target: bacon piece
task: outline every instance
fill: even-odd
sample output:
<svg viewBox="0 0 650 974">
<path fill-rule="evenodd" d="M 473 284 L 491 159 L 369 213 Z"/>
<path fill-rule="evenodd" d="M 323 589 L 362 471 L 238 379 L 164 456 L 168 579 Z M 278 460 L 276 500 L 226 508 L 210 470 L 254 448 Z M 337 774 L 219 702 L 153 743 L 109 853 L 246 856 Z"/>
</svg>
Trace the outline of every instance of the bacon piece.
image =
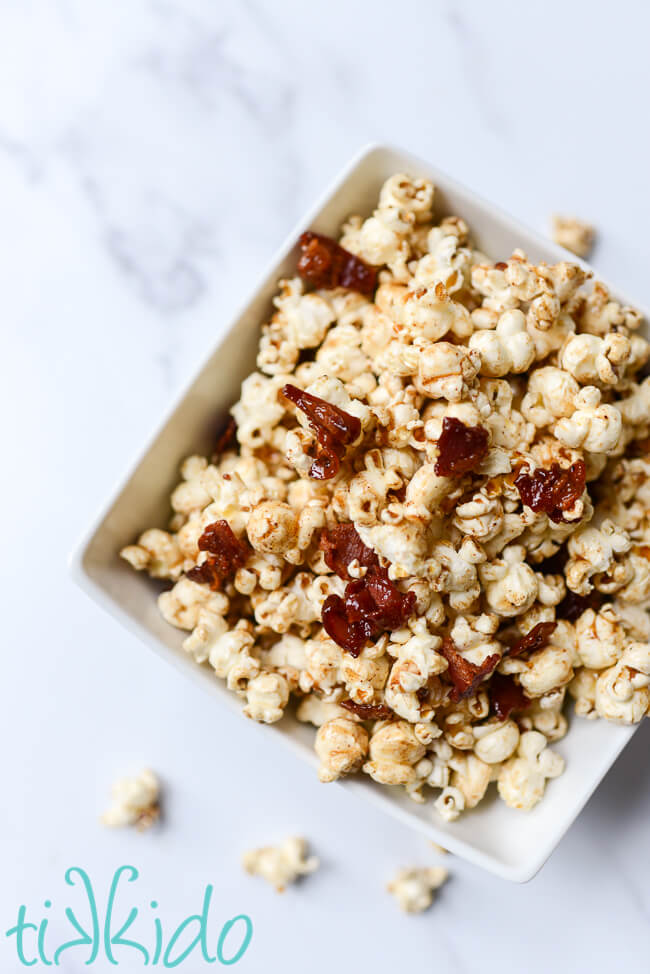
<svg viewBox="0 0 650 974">
<path fill-rule="evenodd" d="M 586 480 L 586 468 L 583 460 L 578 460 L 567 469 L 562 469 L 558 463 L 553 463 L 550 469 L 539 468 L 531 474 L 520 470 L 514 482 L 517 487 L 523 503 L 537 513 L 546 513 L 555 524 L 565 520 L 563 513 L 573 507 L 584 491 Z"/>
<path fill-rule="evenodd" d="M 236 443 L 237 425 L 234 417 L 230 416 L 221 428 L 218 434 L 212 456 L 212 461 L 215 462 L 228 450 Z"/>
<path fill-rule="evenodd" d="M 195 566 L 188 570 L 186 574 L 187 578 L 197 583 L 209 585 L 211 589 L 216 591 L 221 589 L 222 583 L 222 576 L 212 561 L 209 558 L 200 565 Z"/>
<path fill-rule="evenodd" d="M 387 569 L 372 565 L 364 578 L 349 582 L 342 597 L 335 595 L 328 596 L 322 607 L 322 621 L 326 632 L 337 644 L 355 657 L 359 656 L 365 644 L 376 639 L 385 631 L 392 631 L 403 626 L 414 610 L 416 597 L 414 592 L 401 593 L 388 577 Z"/>
<path fill-rule="evenodd" d="M 219 520 L 207 525 L 198 541 L 199 550 L 209 553 L 203 563 L 194 567 L 187 572 L 187 577 L 193 581 L 209 585 L 214 590 L 220 589 L 224 581 L 238 569 L 244 565 L 248 554 L 248 549 L 235 535 L 226 520 Z"/>
<path fill-rule="evenodd" d="M 312 478 L 322 480 L 330 479 L 336 475 L 347 446 L 353 443 L 360 436 L 361 430 L 360 420 L 336 406 L 293 385 L 287 384 L 282 389 L 282 395 L 297 406 L 307 417 L 310 427 L 315 434 L 319 445 L 317 456 L 313 461 L 309 474 Z"/>
<path fill-rule="evenodd" d="M 344 523 L 322 531 L 319 542 L 319 547 L 324 553 L 324 560 L 328 567 L 342 578 L 349 580 L 348 567 L 353 560 L 357 560 L 361 566 L 368 567 L 379 564 L 376 553 L 364 544 L 353 523 Z"/>
<path fill-rule="evenodd" d="M 448 669 L 446 673 L 453 685 L 451 700 L 455 702 L 472 695 L 486 676 L 492 673 L 500 661 L 500 655 L 497 653 L 489 655 L 479 666 L 468 661 L 460 654 L 451 637 L 446 636 L 439 651 L 448 662 Z"/>
<path fill-rule="evenodd" d="M 550 638 L 556 627 L 557 622 L 541 622 L 536 625 L 524 636 L 517 640 L 507 653 L 511 657 L 517 657 L 526 652 L 531 652 L 541 649 L 547 645 Z"/>
<path fill-rule="evenodd" d="M 340 706 L 359 716 L 364 720 L 378 720 L 390 718 L 394 716 L 394 712 L 387 706 L 383 704 L 366 704 L 358 703 L 350 699 L 341 702 Z"/>
<path fill-rule="evenodd" d="M 497 673 L 490 679 L 489 690 L 492 708 L 496 716 L 501 720 L 506 720 L 513 711 L 520 711 L 526 709 L 530 702 L 519 685 L 509 676 Z"/>
<path fill-rule="evenodd" d="M 453 477 L 460 477 L 473 470 L 478 466 L 487 453 L 488 449 L 489 432 L 481 426 L 472 427 L 467 426 L 455 417 L 444 417 L 442 427 L 442 432 L 438 442 L 439 455 L 435 463 L 435 473 L 440 476 Z"/>
<path fill-rule="evenodd" d="M 377 271 L 360 258 L 350 253 L 332 239 L 324 235 L 309 231 L 302 234 L 298 241 L 302 252 L 297 267 L 300 276 L 316 288 L 331 289 L 341 287 L 367 295 L 373 294 L 376 286 Z"/>
</svg>

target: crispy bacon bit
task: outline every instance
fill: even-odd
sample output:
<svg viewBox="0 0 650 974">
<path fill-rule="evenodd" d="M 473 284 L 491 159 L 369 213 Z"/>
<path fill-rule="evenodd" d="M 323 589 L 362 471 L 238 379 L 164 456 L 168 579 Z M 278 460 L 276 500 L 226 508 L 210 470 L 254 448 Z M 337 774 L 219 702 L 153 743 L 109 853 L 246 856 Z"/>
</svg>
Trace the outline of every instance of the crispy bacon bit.
<svg viewBox="0 0 650 974">
<path fill-rule="evenodd" d="M 297 406 L 307 417 L 310 427 L 316 435 L 319 444 L 317 456 L 313 461 L 310 472 L 312 478 L 322 480 L 330 479 L 336 475 L 346 448 L 358 438 L 361 432 L 360 420 L 336 406 L 300 389 L 293 385 L 288 384 L 283 387 L 282 395 Z"/>
<path fill-rule="evenodd" d="M 603 595 L 595 590 L 587 595 L 580 595 L 568 590 L 565 596 L 562 600 L 556 607 L 556 617 L 573 623 L 588 609 L 592 609 L 597 612 L 604 600 Z"/>
<path fill-rule="evenodd" d="M 442 432 L 438 442 L 439 455 L 435 464 L 435 473 L 440 476 L 459 477 L 475 469 L 480 463 L 487 453 L 489 435 L 487 430 L 480 426 L 472 427 L 467 426 L 455 417 L 445 417 L 443 421 Z"/>
<path fill-rule="evenodd" d="M 530 700 L 526 697 L 521 688 L 512 677 L 498 673 L 495 673 L 490 681 L 489 690 L 492 708 L 499 720 L 506 720 L 513 711 L 520 711 L 528 707 Z"/>
<path fill-rule="evenodd" d="M 237 425 L 234 417 L 230 416 L 221 428 L 217 437 L 212 457 L 213 462 L 217 461 L 222 455 L 234 445 L 236 441 Z"/>
<path fill-rule="evenodd" d="M 322 621 L 326 632 L 335 642 L 353 656 L 358 657 L 367 642 L 376 640 L 384 631 L 392 631 L 402 627 L 414 610 L 416 597 L 414 592 L 401 593 L 389 578 L 387 569 L 372 565 L 363 579 L 353 580 L 347 584 L 343 598 L 332 594 L 324 602 L 322 610 Z"/>
<path fill-rule="evenodd" d="M 302 252 L 298 264 L 298 273 L 305 280 L 317 288 L 330 289 L 341 287 L 367 295 L 373 294 L 376 286 L 377 271 L 361 259 L 347 251 L 331 238 L 312 232 L 304 232 L 298 240 Z"/>
<path fill-rule="evenodd" d="M 359 716 L 363 720 L 379 720 L 391 718 L 395 715 L 392 710 L 387 706 L 383 704 L 366 704 L 358 703 L 350 699 L 341 702 L 340 706 Z"/>
<path fill-rule="evenodd" d="M 541 622 L 536 625 L 524 636 L 517 640 L 507 653 L 512 657 L 517 657 L 526 652 L 532 652 L 543 648 L 547 645 L 550 638 L 556 627 L 557 622 Z"/>
<path fill-rule="evenodd" d="M 194 567 L 187 572 L 187 577 L 191 580 L 199 583 L 208 584 L 214 590 L 220 589 L 224 581 L 238 569 L 244 565 L 248 554 L 247 548 L 234 534 L 226 520 L 219 520 L 208 525 L 204 530 L 198 541 L 198 546 L 201 551 L 208 552 L 208 556 L 203 563 Z"/>
<path fill-rule="evenodd" d="M 349 579 L 348 566 L 353 560 L 357 560 L 361 566 L 368 567 L 378 564 L 377 554 L 363 543 L 353 523 L 337 524 L 333 529 L 324 529 L 320 535 L 319 547 L 324 553 L 324 560 L 328 567 L 342 578 Z"/>
<path fill-rule="evenodd" d="M 521 469 L 514 481 L 524 504 L 537 513 L 544 512 L 553 522 L 558 523 L 564 520 L 564 512 L 572 508 L 584 491 L 586 479 L 585 463 L 581 459 L 572 464 L 568 470 L 561 468 L 558 463 L 553 463 L 550 470 L 539 467 L 532 475 Z"/>
<path fill-rule="evenodd" d="M 473 694 L 485 677 L 492 673 L 500 661 L 500 655 L 496 653 L 490 655 L 478 666 L 466 660 L 461 654 L 450 637 L 445 637 L 439 651 L 448 662 L 448 668 L 446 672 L 453 685 L 451 697 L 452 701 L 456 702 Z"/>
</svg>

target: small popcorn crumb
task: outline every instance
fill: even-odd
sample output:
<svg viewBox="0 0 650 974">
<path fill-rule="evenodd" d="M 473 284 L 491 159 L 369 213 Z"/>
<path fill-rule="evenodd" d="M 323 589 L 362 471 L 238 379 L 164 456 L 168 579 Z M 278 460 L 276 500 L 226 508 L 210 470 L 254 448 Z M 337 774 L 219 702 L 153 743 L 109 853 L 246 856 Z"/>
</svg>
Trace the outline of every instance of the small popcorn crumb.
<svg viewBox="0 0 650 974">
<path fill-rule="evenodd" d="M 134 825 L 140 831 L 146 830 L 157 821 L 160 815 L 160 807 L 159 803 L 160 787 L 159 780 L 153 771 L 147 769 L 134 777 L 117 779 L 112 788 L 112 803 L 101 818 L 102 824 L 109 827 L 122 827 Z"/>
<path fill-rule="evenodd" d="M 553 215 L 553 238 L 556 243 L 580 257 L 585 258 L 591 253 L 595 239 L 595 228 L 591 225 L 572 217 L 557 215 Z"/>
<path fill-rule="evenodd" d="M 242 858 L 242 866 L 248 874 L 261 876 L 274 886 L 277 892 L 283 892 L 287 886 L 295 882 L 299 877 L 314 872 L 320 865 L 319 859 L 314 856 L 307 857 L 307 843 L 305 839 L 300 837 L 290 837 L 277 846 L 263 847 L 245 852 Z"/>
<path fill-rule="evenodd" d="M 444 884 L 448 877 L 448 871 L 441 867 L 432 867 L 428 868 L 412 868 L 400 870 L 393 881 L 388 884 L 387 890 L 394 895 L 401 909 L 407 913 L 418 913 L 423 912 L 429 908 L 433 901 L 435 892 Z"/>
</svg>

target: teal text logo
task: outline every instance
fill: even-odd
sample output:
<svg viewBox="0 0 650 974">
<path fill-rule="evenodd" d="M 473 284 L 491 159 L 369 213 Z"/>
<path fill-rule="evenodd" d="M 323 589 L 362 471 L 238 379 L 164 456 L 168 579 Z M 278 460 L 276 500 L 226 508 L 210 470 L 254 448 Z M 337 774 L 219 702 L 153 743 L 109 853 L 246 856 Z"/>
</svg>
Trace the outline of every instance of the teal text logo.
<svg viewBox="0 0 650 974">
<path fill-rule="evenodd" d="M 123 865 L 115 871 L 108 892 L 105 909 L 101 913 L 90 877 L 83 868 L 72 867 L 65 872 L 65 884 L 76 888 L 82 899 L 82 909 L 65 907 L 64 914 L 70 928 L 71 938 L 59 944 L 50 943 L 48 932 L 48 913 L 36 922 L 29 916 L 26 905 L 19 906 L 16 922 L 6 932 L 6 937 L 13 941 L 19 962 L 26 967 L 61 965 L 61 960 L 73 955 L 78 963 L 91 965 L 101 957 L 117 967 L 122 964 L 130 971 L 136 959 L 143 966 L 177 967 L 191 957 L 194 969 L 200 960 L 207 964 L 234 965 L 244 956 L 252 940 L 253 926 L 250 917 L 243 913 L 230 918 L 216 930 L 209 919 L 214 886 L 206 885 L 200 911 L 185 917 L 173 930 L 166 932 L 157 911 L 159 902 L 151 900 L 146 909 L 132 905 L 134 890 L 127 885 L 137 882 L 139 874 L 135 866 Z M 44 910 L 49 912 L 54 904 L 47 898 L 44 902 Z"/>
</svg>

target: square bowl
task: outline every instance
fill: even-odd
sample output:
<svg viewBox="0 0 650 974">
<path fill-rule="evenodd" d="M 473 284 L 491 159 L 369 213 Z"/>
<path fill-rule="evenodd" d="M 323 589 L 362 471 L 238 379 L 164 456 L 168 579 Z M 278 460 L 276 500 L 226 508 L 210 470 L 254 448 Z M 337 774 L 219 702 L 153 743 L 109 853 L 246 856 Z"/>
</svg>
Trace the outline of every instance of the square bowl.
<svg viewBox="0 0 650 974">
<path fill-rule="evenodd" d="M 156 651 L 231 708 L 240 709 L 240 702 L 206 666 L 198 666 L 180 647 L 185 634 L 168 625 L 158 613 L 155 584 L 119 559 L 119 551 L 149 526 L 167 523 L 170 492 L 179 480 L 178 465 L 189 453 L 210 453 L 216 421 L 239 397 L 240 382 L 254 369 L 259 329 L 271 310 L 278 279 L 295 271 L 297 238 L 307 228 L 336 236 L 343 220 L 351 213 L 369 213 L 374 207 L 382 182 L 395 172 L 405 171 L 413 176 L 430 178 L 436 186 L 435 215 L 453 213 L 466 218 L 478 247 L 494 259 L 507 258 L 515 247 L 522 247 L 534 261 L 555 262 L 575 257 L 508 217 L 420 159 L 388 146 L 370 146 L 355 157 L 289 236 L 202 369 L 183 392 L 140 457 L 73 553 L 70 569 L 76 581 L 111 614 Z M 398 819 L 458 855 L 506 879 L 521 882 L 531 879 L 544 863 L 633 734 L 635 728 L 573 718 L 569 736 L 552 746 L 566 758 L 566 773 L 550 783 L 544 800 L 529 813 L 512 810 L 493 795 L 453 824 L 435 818 L 430 804 L 417 805 L 401 790 L 378 785 L 369 778 L 354 777 L 341 782 L 342 787 L 360 792 Z M 318 762 L 313 751 L 313 728 L 303 725 L 288 713 L 280 723 L 269 727 L 260 724 L 260 732 L 279 734 L 316 767 Z"/>
</svg>

